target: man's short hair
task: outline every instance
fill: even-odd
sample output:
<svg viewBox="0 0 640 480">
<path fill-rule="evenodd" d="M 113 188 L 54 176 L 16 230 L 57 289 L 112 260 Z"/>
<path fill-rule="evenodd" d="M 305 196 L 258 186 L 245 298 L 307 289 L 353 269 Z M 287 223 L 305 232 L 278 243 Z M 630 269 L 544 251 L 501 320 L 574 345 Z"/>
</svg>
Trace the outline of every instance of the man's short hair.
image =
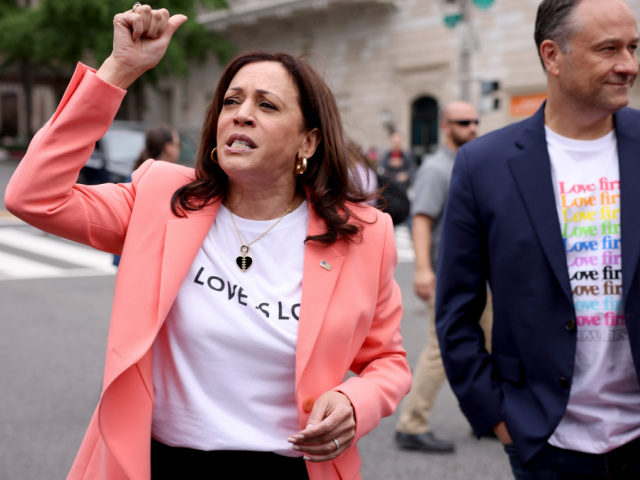
<svg viewBox="0 0 640 480">
<path fill-rule="evenodd" d="M 538 7 L 535 25 L 534 37 L 539 56 L 544 70 L 545 66 L 540 51 L 540 46 L 544 40 L 549 39 L 557 43 L 563 53 L 569 52 L 569 41 L 576 32 L 577 27 L 572 16 L 580 0 L 543 0 Z"/>
</svg>

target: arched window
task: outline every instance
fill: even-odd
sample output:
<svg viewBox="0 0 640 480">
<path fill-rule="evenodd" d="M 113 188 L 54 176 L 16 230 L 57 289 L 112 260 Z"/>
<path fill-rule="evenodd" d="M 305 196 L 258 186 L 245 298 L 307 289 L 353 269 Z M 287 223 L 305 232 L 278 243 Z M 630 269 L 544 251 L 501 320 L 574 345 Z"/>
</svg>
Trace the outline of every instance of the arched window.
<svg viewBox="0 0 640 480">
<path fill-rule="evenodd" d="M 438 103 L 432 96 L 423 96 L 418 98 L 412 103 L 411 124 L 411 146 L 412 152 L 418 163 L 420 163 L 423 155 L 432 152 L 437 148 L 439 131 L 438 122 Z"/>
</svg>

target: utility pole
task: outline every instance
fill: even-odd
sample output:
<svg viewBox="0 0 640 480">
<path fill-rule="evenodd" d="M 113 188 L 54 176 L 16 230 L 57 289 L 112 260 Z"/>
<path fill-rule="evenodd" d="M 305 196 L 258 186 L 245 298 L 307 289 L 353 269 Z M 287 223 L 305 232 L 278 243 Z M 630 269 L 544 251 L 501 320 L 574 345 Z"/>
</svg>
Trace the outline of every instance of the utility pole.
<svg viewBox="0 0 640 480">
<path fill-rule="evenodd" d="M 470 15 L 471 15 L 469 0 L 459 0 L 460 6 L 460 26 L 462 30 L 462 34 L 460 52 L 460 71 L 459 75 L 460 81 L 460 98 L 470 103 L 472 94 L 471 89 L 473 75 L 472 70 L 473 38 L 473 32 Z"/>
<path fill-rule="evenodd" d="M 462 30 L 461 35 L 461 42 L 459 55 L 459 68 L 460 98 L 468 102 L 472 101 L 473 68 L 472 64 L 474 45 L 474 33 L 472 23 L 472 3 L 478 8 L 483 9 L 487 9 L 493 4 L 494 0 L 443 0 L 445 4 L 449 5 L 449 13 L 445 15 L 443 19 L 445 24 L 452 29 L 459 25 Z"/>
</svg>

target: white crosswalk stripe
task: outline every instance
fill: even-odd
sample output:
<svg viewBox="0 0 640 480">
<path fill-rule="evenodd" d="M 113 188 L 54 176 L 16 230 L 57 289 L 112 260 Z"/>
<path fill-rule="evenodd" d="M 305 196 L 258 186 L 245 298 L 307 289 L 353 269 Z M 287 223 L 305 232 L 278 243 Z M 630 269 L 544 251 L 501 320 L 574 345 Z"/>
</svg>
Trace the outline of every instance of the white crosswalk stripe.
<svg viewBox="0 0 640 480">
<path fill-rule="evenodd" d="M 112 264 L 112 255 L 107 253 L 98 251 L 85 246 L 69 242 L 33 229 L 29 229 L 22 227 L 2 226 L 0 230 L 0 280 L 92 276 L 116 274 L 117 269 Z M 414 258 L 409 229 L 404 225 L 395 226 L 395 234 L 399 263 L 413 262 Z"/>
<path fill-rule="evenodd" d="M 112 254 L 97 251 L 88 247 L 66 241 L 33 229 L 6 227 L 1 227 L 0 232 L 0 280 L 90 276 L 105 275 L 113 275 L 118 270 L 112 264 Z"/>
<path fill-rule="evenodd" d="M 406 224 L 402 224 L 395 227 L 395 232 L 396 244 L 398 252 L 398 259 L 399 263 L 412 263 L 414 260 L 414 255 L 410 231 Z"/>
</svg>

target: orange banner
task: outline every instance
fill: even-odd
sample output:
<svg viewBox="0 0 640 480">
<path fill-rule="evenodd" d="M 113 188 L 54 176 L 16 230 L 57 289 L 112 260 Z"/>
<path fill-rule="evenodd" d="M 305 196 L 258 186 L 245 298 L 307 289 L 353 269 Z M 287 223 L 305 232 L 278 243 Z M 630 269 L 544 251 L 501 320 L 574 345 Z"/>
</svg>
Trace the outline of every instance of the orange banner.
<svg viewBox="0 0 640 480">
<path fill-rule="evenodd" d="M 547 93 L 535 93 L 529 94 L 512 96 L 510 102 L 510 115 L 516 117 L 525 116 L 529 116 L 536 112 L 542 103 L 547 97 Z"/>
</svg>

